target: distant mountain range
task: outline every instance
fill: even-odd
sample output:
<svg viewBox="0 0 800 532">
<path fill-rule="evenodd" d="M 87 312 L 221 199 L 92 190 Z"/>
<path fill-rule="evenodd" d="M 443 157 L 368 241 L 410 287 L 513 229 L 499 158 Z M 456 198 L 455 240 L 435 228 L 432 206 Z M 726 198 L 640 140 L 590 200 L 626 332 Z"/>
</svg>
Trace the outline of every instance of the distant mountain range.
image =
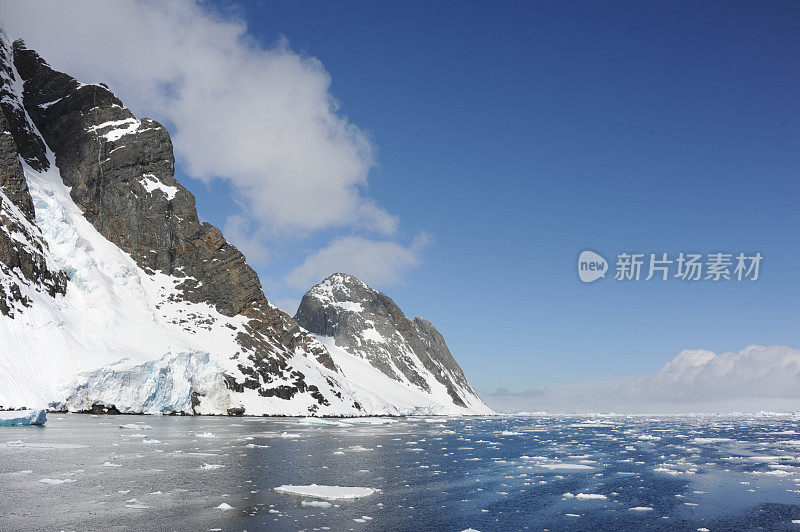
<svg viewBox="0 0 800 532">
<path fill-rule="evenodd" d="M 194 196 L 175 179 L 172 142 L 165 127 L 152 119 L 137 119 L 104 84 L 84 84 L 52 68 L 34 51 L 0 36 L 0 408 L 48 407 L 73 411 L 253 415 L 315 415 L 492 414 L 472 389 L 438 331 L 424 318 L 408 319 L 390 298 L 345 273 L 332 275 L 306 293 L 294 319 L 268 302 L 256 273 L 216 227 L 198 220 Z"/>
</svg>

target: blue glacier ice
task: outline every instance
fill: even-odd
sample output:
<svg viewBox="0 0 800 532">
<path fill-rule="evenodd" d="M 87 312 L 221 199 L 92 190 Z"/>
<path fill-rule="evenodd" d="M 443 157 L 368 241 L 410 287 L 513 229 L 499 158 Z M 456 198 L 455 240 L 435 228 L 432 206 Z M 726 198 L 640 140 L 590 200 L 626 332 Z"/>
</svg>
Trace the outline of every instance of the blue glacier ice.
<svg viewBox="0 0 800 532">
<path fill-rule="evenodd" d="M 10 411 L 0 412 L 0 427 L 22 426 L 33 425 L 44 425 L 46 421 L 46 411 L 41 409 L 37 410 L 32 410 Z"/>
</svg>

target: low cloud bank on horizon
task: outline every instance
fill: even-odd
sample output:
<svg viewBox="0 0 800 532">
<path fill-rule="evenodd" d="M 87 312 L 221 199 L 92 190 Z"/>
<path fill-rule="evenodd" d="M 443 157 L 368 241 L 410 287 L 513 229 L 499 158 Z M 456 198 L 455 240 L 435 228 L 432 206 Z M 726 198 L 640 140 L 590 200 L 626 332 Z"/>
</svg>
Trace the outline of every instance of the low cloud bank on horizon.
<svg viewBox="0 0 800 532">
<path fill-rule="evenodd" d="M 543 388 L 536 388 L 517 392 L 501 389 L 481 395 L 497 411 L 510 412 L 519 411 L 561 413 L 609 412 L 630 413 L 713 413 L 775 411 L 800 411 L 800 350 L 785 346 L 763 346 L 751 345 L 737 352 L 714 353 L 703 349 L 683 350 L 657 373 L 624 380 L 579 383 Z"/>
<path fill-rule="evenodd" d="M 397 241 L 398 219 L 364 193 L 377 151 L 368 134 L 344 117 L 330 92 L 331 76 L 318 59 L 295 52 L 285 38 L 266 48 L 251 36 L 244 21 L 217 13 L 203 4 L 182 0 L 160 2 L 87 0 L 55 2 L 18 2 L 5 5 L 0 23 L 12 38 L 22 38 L 56 68 L 87 82 L 105 82 L 139 117 L 148 116 L 168 124 L 178 160 L 192 177 L 205 181 L 226 180 L 241 211 L 229 217 L 223 229 L 227 237 L 257 265 L 269 261 L 271 246 L 290 235 L 294 240 L 324 231 L 360 232 L 364 234 L 345 243 L 363 259 L 356 263 L 341 260 L 342 238 L 334 236 L 328 245 L 310 253 L 305 262 L 283 280 L 296 287 L 301 279 L 317 282 L 332 272 L 344 269 L 374 284 L 394 283 L 405 271 L 419 263 L 422 248 L 417 241 L 404 245 Z M 387 257 L 378 264 L 370 261 L 378 247 Z"/>
</svg>

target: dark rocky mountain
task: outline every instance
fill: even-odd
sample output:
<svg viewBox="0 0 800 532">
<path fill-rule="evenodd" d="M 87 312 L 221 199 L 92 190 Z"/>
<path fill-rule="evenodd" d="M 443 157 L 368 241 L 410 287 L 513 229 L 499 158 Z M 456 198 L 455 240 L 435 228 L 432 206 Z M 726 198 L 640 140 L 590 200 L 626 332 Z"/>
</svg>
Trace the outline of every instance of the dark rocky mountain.
<svg viewBox="0 0 800 532">
<path fill-rule="evenodd" d="M 0 256 L 0 315 L 13 316 L 32 303 L 28 294 L 30 290 L 43 291 L 52 296 L 63 294 L 66 288 L 66 276 L 49 264 L 46 255 L 47 246 L 35 222 L 35 213 L 20 159 L 23 154 L 15 139 L 20 139 L 28 148 L 27 155 L 35 162 L 35 151 L 43 146 L 36 143 L 27 126 L 24 109 L 12 97 L 13 91 L 9 52 L 6 48 L 0 48 Z"/>
<path fill-rule="evenodd" d="M 0 348 L 0 406 L 52 397 L 58 405 L 75 410 L 259 414 L 338 414 L 351 415 L 399 413 L 388 401 L 357 389 L 345 378 L 326 347 L 266 299 L 258 277 L 239 250 L 225 239 L 219 229 L 198 219 L 194 196 L 175 179 L 173 146 L 166 128 L 153 119 L 139 119 L 103 84 L 85 84 L 55 69 L 21 41 L 11 44 L 0 34 L 0 72 L 2 96 L 0 127 L 0 334 L 18 339 Z M 429 323 L 415 322 L 416 348 L 422 355 L 425 344 L 432 353 L 422 362 L 434 370 L 452 373 L 455 362 L 438 353 L 444 343 Z M 41 383 L 40 376 L 20 372 L 47 371 L 60 355 L 71 361 L 67 375 L 75 378 L 62 388 L 53 374 L 44 379 L 51 384 L 31 393 L 25 383 Z M 159 372 L 161 385 L 146 397 L 131 393 L 132 388 L 154 382 L 152 372 Z M 466 382 L 460 371 L 445 380 L 452 383 L 454 404 L 463 405 L 456 388 Z M 422 390 L 426 382 L 401 360 L 398 364 Z M 27 350 L 39 353 L 37 370 L 23 361 Z M 44 329 L 33 338 L 24 331 L 43 325 Z M 129 361 L 122 365 L 105 358 L 118 355 Z M 129 308 L 130 315 L 114 315 L 117 308 Z M 75 319 L 80 313 L 91 313 L 93 319 Z M 22 316 L 28 306 L 37 310 L 28 317 Z"/>
<path fill-rule="evenodd" d="M 251 388 L 265 396 L 278 395 L 288 399 L 296 393 L 318 392 L 305 386 L 303 373 L 293 371 L 285 361 L 297 349 L 303 350 L 330 369 L 336 371 L 326 351 L 309 339 L 289 316 L 267 303 L 256 274 L 247 264 L 243 255 L 211 224 L 198 222 L 194 197 L 174 177 L 174 156 L 170 138 L 164 126 L 150 119 L 138 120 L 107 87 L 99 84 L 86 85 L 61 72 L 55 71 L 35 52 L 18 40 L 12 46 L 13 62 L 24 86 L 22 107 L 6 104 L 2 109 L 12 125 L 11 132 L 21 158 L 34 169 L 48 169 L 46 147 L 51 147 L 61 176 L 78 208 L 101 234 L 131 256 L 147 272 L 158 271 L 185 279 L 174 296 L 188 301 L 209 303 L 225 316 L 245 315 L 249 320 L 238 338 L 241 349 L 241 375 L 226 376 L 232 389 Z M 3 186 L 14 194 L 32 222 L 33 210 L 22 176 L 22 168 L 9 138 L 4 141 L 10 164 L 3 166 L 4 179 L 17 186 Z M 29 266 L 22 271 L 41 276 L 52 294 L 64 290 L 63 274 L 49 272 L 40 260 L 24 259 L 17 261 Z M 275 378 L 292 382 L 292 386 L 271 387 Z M 27 125 L 26 114 L 42 137 Z M 2 263 L 13 268 L 13 259 Z M 9 71 L 8 56 L 3 66 Z"/>
<path fill-rule="evenodd" d="M 429 321 L 419 317 L 409 320 L 389 296 L 373 289 L 355 277 L 337 272 L 312 288 L 303 297 L 294 318 L 302 327 L 318 335 L 333 338 L 335 345 L 367 361 L 389 378 L 409 385 L 430 394 L 436 392 L 433 388 L 437 382 L 445 389 L 453 404 L 465 408 L 472 408 L 481 403 L 447 346 L 443 337 Z"/>
</svg>

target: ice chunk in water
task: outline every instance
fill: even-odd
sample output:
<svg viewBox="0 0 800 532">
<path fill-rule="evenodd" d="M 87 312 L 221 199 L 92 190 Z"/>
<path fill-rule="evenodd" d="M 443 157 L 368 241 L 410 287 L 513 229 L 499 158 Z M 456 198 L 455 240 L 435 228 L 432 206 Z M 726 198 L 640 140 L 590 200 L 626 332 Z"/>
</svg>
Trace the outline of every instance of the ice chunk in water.
<svg viewBox="0 0 800 532">
<path fill-rule="evenodd" d="M 308 496 L 316 498 L 333 500 L 340 499 L 352 499 L 369 496 L 379 491 L 377 489 L 365 487 L 353 487 L 331 486 L 311 484 L 312 485 L 284 485 L 274 488 L 275 491 Z"/>
<path fill-rule="evenodd" d="M 0 427 L 39 425 L 44 425 L 46 421 L 46 414 L 45 410 L 22 410 L 18 411 L 0 411 Z"/>
<path fill-rule="evenodd" d="M 44 478 L 46 479 L 41 479 L 40 482 L 45 484 L 52 485 L 58 485 L 62 484 L 73 483 L 77 481 L 74 479 L 56 479 Z"/>
</svg>

